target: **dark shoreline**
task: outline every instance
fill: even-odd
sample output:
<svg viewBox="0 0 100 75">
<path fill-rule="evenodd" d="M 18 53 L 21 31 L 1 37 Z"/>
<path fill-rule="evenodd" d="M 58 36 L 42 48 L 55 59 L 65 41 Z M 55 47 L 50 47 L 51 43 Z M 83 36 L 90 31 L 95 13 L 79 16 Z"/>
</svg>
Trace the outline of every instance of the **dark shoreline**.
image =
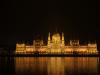
<svg viewBox="0 0 100 75">
<path fill-rule="evenodd" d="M 81 53 L 81 55 L 77 54 L 73 55 L 75 54 L 14 54 L 10 55 L 0 55 L 2 57 L 100 57 L 100 54 L 91 54 L 85 55 L 87 54 L 82 55 Z"/>
</svg>

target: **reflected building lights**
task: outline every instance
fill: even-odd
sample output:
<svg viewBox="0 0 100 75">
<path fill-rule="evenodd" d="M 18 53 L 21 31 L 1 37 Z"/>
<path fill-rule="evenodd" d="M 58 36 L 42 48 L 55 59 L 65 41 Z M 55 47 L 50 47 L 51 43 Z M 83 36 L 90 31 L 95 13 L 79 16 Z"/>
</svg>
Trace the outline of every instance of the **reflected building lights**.
<svg viewBox="0 0 100 75">
<path fill-rule="evenodd" d="M 16 75 L 20 75 L 16 73 L 23 73 L 22 75 L 26 73 L 24 72 L 29 73 L 27 75 L 29 75 L 30 72 L 31 73 L 33 74 L 31 75 L 75 75 L 73 74 L 78 75 L 82 75 L 80 74 L 85 75 L 92 75 L 90 74 L 95 75 L 99 75 L 96 73 L 100 72 L 98 70 L 99 62 L 99 58 L 97 57 L 62 57 L 64 58 L 60 57 L 49 57 L 51 58 L 45 57 L 38 57 L 40 58 L 32 57 L 16 57 L 15 60 L 15 69 Z"/>
</svg>

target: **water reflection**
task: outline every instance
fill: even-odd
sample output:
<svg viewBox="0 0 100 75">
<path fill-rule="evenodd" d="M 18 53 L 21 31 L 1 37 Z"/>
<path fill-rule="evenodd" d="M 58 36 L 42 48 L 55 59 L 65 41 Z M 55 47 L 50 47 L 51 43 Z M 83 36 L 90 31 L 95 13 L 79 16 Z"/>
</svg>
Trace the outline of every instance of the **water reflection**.
<svg viewBox="0 0 100 75">
<path fill-rule="evenodd" d="M 27 57 L 18 57 L 16 58 L 15 59 L 15 63 L 16 71 L 16 75 L 22 74 L 23 75 L 31 75 L 29 74 L 36 75 L 46 75 L 47 69 L 46 70 L 47 65 L 46 67 L 47 63 L 46 60 L 48 59 L 46 58 L 41 58 L 43 57 L 39 58 Z"/>
<path fill-rule="evenodd" d="M 86 57 L 80 57 L 70 58 L 71 57 L 67 58 L 64 59 L 65 65 L 66 74 L 71 75 L 75 74 L 76 75 L 98 75 L 98 67 L 97 69 L 99 62 L 98 64 L 98 59 L 100 58 L 91 57 L 93 58 L 89 57 L 90 58 Z"/>
<path fill-rule="evenodd" d="M 79 74 L 84 75 L 99 75 L 99 67 L 97 66 L 100 66 L 99 59 L 98 57 L 16 57 L 15 60 L 15 71 L 16 75 L 22 75 L 20 74 L 29 75 L 31 74 L 32 75 L 81 75 Z"/>
<path fill-rule="evenodd" d="M 48 75 L 64 75 L 64 65 L 63 58 L 57 57 L 59 58 L 49 58 L 48 63 L 47 70 L 48 68 Z"/>
</svg>

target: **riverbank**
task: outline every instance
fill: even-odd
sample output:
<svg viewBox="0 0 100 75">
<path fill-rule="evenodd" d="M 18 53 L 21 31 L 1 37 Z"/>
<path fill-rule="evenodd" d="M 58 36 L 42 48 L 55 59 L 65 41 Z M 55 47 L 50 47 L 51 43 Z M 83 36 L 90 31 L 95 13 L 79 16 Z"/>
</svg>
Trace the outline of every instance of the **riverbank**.
<svg viewBox="0 0 100 75">
<path fill-rule="evenodd" d="M 17 57 L 100 57 L 100 54 L 13 54 L 9 55 L 0 55 L 1 56 L 6 57 L 4 56 Z"/>
</svg>

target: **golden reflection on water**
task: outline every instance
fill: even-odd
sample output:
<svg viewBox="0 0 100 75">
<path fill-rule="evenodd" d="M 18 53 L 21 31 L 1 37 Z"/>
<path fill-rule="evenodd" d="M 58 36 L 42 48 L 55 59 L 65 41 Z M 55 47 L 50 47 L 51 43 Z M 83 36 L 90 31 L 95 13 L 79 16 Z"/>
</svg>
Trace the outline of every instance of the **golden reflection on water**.
<svg viewBox="0 0 100 75">
<path fill-rule="evenodd" d="M 67 57 L 69 58 L 64 58 L 65 68 L 68 73 L 69 74 L 73 74 L 74 71 L 76 74 L 82 74 L 80 73 L 84 74 L 82 73 L 86 74 L 84 73 L 88 74 L 91 73 L 92 74 L 96 74 L 98 70 L 98 64 L 99 58 L 93 57 L 77 57 L 73 58 Z"/>
<path fill-rule="evenodd" d="M 64 61 L 63 63 L 62 58 L 58 57 L 59 58 L 50 58 L 48 62 L 48 68 L 47 66 L 48 71 L 48 75 L 64 75 Z"/>
<path fill-rule="evenodd" d="M 99 58 L 95 57 L 16 57 L 15 60 L 15 67 L 16 73 L 20 73 L 31 72 L 29 73 L 40 75 L 38 74 L 43 75 L 67 75 L 65 74 L 69 75 L 78 74 L 76 75 L 83 74 L 93 74 L 97 75 L 98 71 Z"/>
</svg>

